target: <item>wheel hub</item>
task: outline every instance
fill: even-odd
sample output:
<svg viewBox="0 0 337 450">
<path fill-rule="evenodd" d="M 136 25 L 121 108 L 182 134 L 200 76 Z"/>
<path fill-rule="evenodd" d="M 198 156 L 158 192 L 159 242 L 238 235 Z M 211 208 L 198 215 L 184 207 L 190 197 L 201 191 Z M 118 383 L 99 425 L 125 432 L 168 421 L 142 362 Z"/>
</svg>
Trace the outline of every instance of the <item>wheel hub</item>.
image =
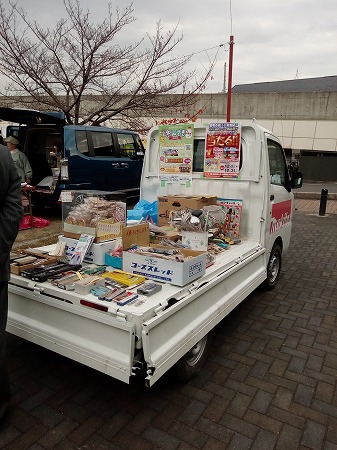
<svg viewBox="0 0 337 450">
<path fill-rule="evenodd" d="M 195 344 L 195 345 L 186 355 L 186 363 L 190 366 L 194 366 L 199 360 L 202 356 L 206 346 L 207 340 L 207 336 L 205 336 L 205 337 Z"/>
<path fill-rule="evenodd" d="M 270 281 L 273 282 L 275 281 L 278 275 L 280 267 L 280 262 L 276 255 L 273 255 L 273 256 L 270 262 L 269 272 L 270 276 Z"/>
</svg>

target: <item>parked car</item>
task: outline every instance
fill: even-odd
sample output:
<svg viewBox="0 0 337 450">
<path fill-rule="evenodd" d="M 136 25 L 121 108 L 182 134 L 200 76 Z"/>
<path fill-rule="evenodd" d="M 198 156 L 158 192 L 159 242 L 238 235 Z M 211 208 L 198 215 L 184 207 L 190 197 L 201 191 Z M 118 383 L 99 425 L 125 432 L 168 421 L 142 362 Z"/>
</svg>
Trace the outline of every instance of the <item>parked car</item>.
<svg viewBox="0 0 337 450">
<path fill-rule="evenodd" d="M 127 201 L 137 201 L 139 197 L 139 189 L 144 153 L 144 148 L 139 135 L 135 132 L 122 129 L 94 126 L 71 125 L 66 123 L 64 112 L 41 112 L 33 110 L 9 108 L 1 107 L 0 112 L 0 119 L 17 124 L 8 126 L 6 132 L 6 136 L 13 135 L 20 141 L 19 149 L 25 153 L 29 160 L 33 171 L 32 183 L 36 188 L 32 195 L 33 206 L 39 207 L 56 205 L 60 203 L 61 191 L 66 190 L 98 190 L 116 192 L 116 196 Z"/>
</svg>

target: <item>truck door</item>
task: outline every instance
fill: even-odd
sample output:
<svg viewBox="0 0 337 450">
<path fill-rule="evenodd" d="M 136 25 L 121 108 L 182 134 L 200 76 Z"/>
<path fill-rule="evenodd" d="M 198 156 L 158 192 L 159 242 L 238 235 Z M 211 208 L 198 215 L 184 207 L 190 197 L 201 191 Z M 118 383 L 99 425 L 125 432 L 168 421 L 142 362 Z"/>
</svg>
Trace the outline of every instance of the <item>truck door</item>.
<svg viewBox="0 0 337 450">
<path fill-rule="evenodd" d="M 267 142 L 269 162 L 269 212 L 268 216 L 269 220 L 267 224 L 267 248 L 271 248 L 277 237 L 280 236 L 282 240 L 284 250 L 289 246 L 291 231 L 291 224 L 293 208 L 293 196 L 291 189 L 290 180 L 284 151 L 281 145 L 277 142 L 267 137 Z"/>
<path fill-rule="evenodd" d="M 91 177 L 94 188 L 100 190 L 118 190 L 139 187 L 142 165 L 142 159 L 137 154 L 137 145 L 135 142 L 134 134 L 130 133 L 122 134 L 125 150 L 119 143 L 118 135 L 114 132 L 105 130 L 99 131 L 87 131 L 90 149 L 91 169 Z"/>
<path fill-rule="evenodd" d="M 121 131 L 116 132 L 115 136 L 117 143 L 117 152 L 119 160 L 120 165 L 124 170 L 128 179 L 128 186 L 125 186 L 125 188 L 132 188 L 140 186 L 140 180 L 142 169 L 144 154 L 142 143 L 139 136 L 134 133 L 129 133 L 126 131 L 119 130 Z M 126 184 L 126 180 L 124 178 L 124 184 Z"/>
</svg>

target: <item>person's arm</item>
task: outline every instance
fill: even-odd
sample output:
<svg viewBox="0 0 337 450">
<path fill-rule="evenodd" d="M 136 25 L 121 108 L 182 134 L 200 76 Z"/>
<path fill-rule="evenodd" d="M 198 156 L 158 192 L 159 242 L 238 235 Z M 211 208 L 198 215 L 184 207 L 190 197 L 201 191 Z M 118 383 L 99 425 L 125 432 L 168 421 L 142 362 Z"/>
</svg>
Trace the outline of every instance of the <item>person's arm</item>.
<svg viewBox="0 0 337 450">
<path fill-rule="evenodd" d="M 1 197 L 2 199 L 0 206 L 0 266 L 4 265 L 6 262 L 12 246 L 18 233 L 23 213 L 21 193 L 21 179 L 17 171 L 9 151 L 8 155 L 4 154 L 3 157 L 8 157 L 8 173 L 2 175 L 7 178 L 8 184 L 2 180 L 2 190 L 7 188 L 7 192 L 3 192 Z"/>
<path fill-rule="evenodd" d="M 32 175 L 33 175 L 31 166 L 27 157 L 22 152 L 23 158 L 23 163 L 24 167 L 23 167 L 25 175 L 25 181 L 28 183 L 32 182 L 31 181 Z"/>
<path fill-rule="evenodd" d="M 26 182 L 29 183 L 30 183 L 31 179 L 33 175 L 33 173 L 31 165 L 29 163 L 27 156 L 25 156 L 25 164 L 24 171 L 25 169 Z"/>
</svg>

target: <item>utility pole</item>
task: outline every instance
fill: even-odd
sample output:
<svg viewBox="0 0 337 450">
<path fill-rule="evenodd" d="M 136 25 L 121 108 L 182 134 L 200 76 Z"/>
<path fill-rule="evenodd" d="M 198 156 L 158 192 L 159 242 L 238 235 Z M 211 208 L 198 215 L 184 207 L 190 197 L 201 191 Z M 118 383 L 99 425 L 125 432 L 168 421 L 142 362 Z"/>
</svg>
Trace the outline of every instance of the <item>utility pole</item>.
<svg viewBox="0 0 337 450">
<path fill-rule="evenodd" d="M 223 87 L 223 93 L 226 93 L 226 78 L 227 68 L 227 64 L 225 61 L 224 66 L 224 72 Z"/>
<path fill-rule="evenodd" d="M 231 105 L 232 85 L 232 74 L 233 56 L 234 36 L 230 36 L 229 49 L 229 63 L 228 78 L 228 82 L 227 103 L 227 122 L 230 122 L 231 110 Z"/>
</svg>

